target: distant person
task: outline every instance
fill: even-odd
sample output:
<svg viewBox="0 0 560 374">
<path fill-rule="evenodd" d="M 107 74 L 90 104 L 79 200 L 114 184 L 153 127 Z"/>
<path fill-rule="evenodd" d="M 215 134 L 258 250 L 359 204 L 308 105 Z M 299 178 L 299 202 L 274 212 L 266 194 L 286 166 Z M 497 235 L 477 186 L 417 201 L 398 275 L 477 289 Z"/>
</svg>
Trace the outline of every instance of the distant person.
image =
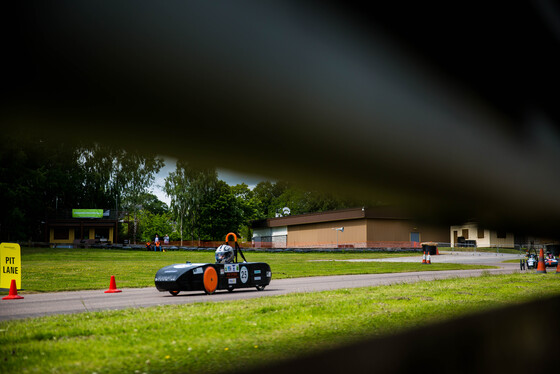
<svg viewBox="0 0 560 374">
<path fill-rule="evenodd" d="M 169 244 L 169 236 L 166 234 L 164 237 L 164 244 Z"/>
<path fill-rule="evenodd" d="M 155 251 L 159 250 L 160 242 L 158 234 L 156 234 L 154 240 L 154 249 Z"/>
</svg>

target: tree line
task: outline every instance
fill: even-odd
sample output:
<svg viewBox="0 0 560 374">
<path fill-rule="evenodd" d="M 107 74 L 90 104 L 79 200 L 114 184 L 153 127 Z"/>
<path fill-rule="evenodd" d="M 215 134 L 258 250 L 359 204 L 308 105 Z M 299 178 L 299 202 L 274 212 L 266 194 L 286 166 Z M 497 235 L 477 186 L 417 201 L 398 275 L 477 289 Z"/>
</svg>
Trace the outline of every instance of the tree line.
<svg viewBox="0 0 560 374">
<path fill-rule="evenodd" d="M 133 151 L 107 145 L 84 142 L 68 144 L 48 138 L 26 134 L 26 137 L 12 138 L 3 137 L 0 149 L 0 239 L 4 241 L 26 240 L 41 241 L 45 238 L 44 221 L 62 212 L 77 208 L 91 208 L 139 211 L 147 192 L 152 185 L 156 174 L 164 164 L 163 159 L 154 153 Z"/>
<path fill-rule="evenodd" d="M 248 241 L 252 237 L 251 221 L 274 217 L 285 207 L 290 208 L 291 214 L 300 214 L 352 207 L 357 206 L 355 201 L 344 199 L 332 193 L 305 189 L 295 184 L 284 181 L 261 181 L 252 189 L 245 183 L 230 186 L 219 178 L 215 168 L 201 168 L 184 161 L 177 161 L 175 172 L 171 172 L 165 181 L 165 192 L 171 198 L 170 207 L 171 215 L 176 222 L 175 240 L 222 240 L 228 232 L 236 232 Z"/>
<path fill-rule="evenodd" d="M 0 202 L 2 209 L 0 220 L 0 240 L 5 241 L 42 241 L 45 237 L 43 223 L 58 212 L 78 208 L 113 209 L 121 213 L 121 217 L 132 224 L 122 226 L 118 237 L 150 241 L 157 233 L 161 237 L 167 233 L 173 241 L 194 240 L 223 240 L 227 232 L 236 232 L 246 239 L 251 239 L 251 221 L 274 217 L 285 207 L 289 207 L 292 215 L 359 206 L 364 203 L 342 198 L 332 193 L 309 189 L 284 181 L 262 181 L 252 189 L 244 183 L 231 186 L 219 179 L 217 169 L 198 166 L 183 160 L 177 161 L 175 170 L 165 179 L 164 191 L 170 198 L 170 207 L 159 200 L 151 191 L 156 175 L 164 165 L 162 157 L 149 150 L 137 151 L 125 150 L 114 146 L 84 142 L 71 145 L 31 136 L 25 138 L 4 140 L 0 153 Z"/>
</svg>

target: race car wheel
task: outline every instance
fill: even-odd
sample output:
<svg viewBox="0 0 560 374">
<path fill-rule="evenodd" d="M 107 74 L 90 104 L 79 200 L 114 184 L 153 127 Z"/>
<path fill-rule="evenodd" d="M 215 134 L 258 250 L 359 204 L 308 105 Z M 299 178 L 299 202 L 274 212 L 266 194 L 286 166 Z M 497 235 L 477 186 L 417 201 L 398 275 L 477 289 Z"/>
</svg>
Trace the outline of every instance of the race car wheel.
<svg viewBox="0 0 560 374">
<path fill-rule="evenodd" d="M 227 288 L 228 292 L 232 292 L 234 289 L 235 288 L 230 286 Z"/>
<path fill-rule="evenodd" d="M 256 286 L 256 289 L 259 291 L 263 291 L 265 288 L 265 286 L 263 285 L 259 285 L 261 286 Z"/>
<path fill-rule="evenodd" d="M 213 294 L 217 288 L 218 282 L 218 278 L 216 270 L 212 266 L 208 266 L 210 267 L 207 267 L 205 271 L 204 270 L 203 281 L 204 289 L 207 294 Z"/>
<path fill-rule="evenodd" d="M 176 296 L 178 295 L 180 291 L 169 291 L 169 292 L 172 296 Z"/>
</svg>

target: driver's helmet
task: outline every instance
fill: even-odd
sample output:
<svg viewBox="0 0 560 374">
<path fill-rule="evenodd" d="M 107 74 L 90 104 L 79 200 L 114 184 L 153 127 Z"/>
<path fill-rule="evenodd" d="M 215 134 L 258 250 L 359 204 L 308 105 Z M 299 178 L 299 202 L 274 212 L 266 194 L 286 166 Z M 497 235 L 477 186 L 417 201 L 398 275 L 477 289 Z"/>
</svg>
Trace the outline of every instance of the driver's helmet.
<svg viewBox="0 0 560 374">
<path fill-rule="evenodd" d="M 216 263 L 230 263 L 233 261 L 234 257 L 234 250 L 231 246 L 227 245 L 220 245 L 216 250 L 215 255 Z"/>
</svg>

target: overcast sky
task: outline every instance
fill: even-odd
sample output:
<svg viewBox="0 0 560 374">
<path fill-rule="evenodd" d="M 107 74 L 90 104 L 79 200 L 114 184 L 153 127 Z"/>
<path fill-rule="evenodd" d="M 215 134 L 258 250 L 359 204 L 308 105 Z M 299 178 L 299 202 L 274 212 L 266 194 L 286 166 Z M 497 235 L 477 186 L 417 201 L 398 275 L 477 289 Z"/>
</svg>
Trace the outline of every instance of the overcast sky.
<svg viewBox="0 0 560 374">
<path fill-rule="evenodd" d="M 175 171 L 176 165 L 176 159 L 164 158 L 165 165 L 156 176 L 153 188 L 153 193 L 162 201 L 169 205 L 170 203 L 170 199 L 163 190 L 164 180 L 168 175 L 171 172 Z M 218 178 L 224 181 L 230 185 L 234 185 L 242 183 L 246 183 L 252 190 L 259 182 L 265 180 L 265 178 L 244 175 L 228 170 L 218 169 Z"/>
</svg>

